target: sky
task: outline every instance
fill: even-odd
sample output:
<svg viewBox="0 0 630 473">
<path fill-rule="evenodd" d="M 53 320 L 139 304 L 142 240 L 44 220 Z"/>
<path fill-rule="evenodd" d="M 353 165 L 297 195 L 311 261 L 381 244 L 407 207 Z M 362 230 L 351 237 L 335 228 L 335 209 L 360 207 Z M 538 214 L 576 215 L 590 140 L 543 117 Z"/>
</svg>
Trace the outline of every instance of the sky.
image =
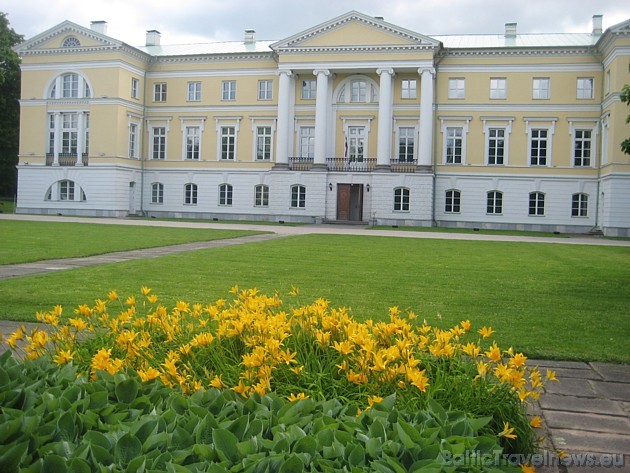
<svg viewBox="0 0 630 473">
<path fill-rule="evenodd" d="M 28 39 L 67 20 L 89 28 L 91 21 L 107 21 L 107 35 L 133 46 L 144 46 L 147 30 L 160 30 L 162 44 L 182 44 L 242 40 L 245 29 L 254 29 L 258 40 L 281 40 L 353 10 L 372 16 L 381 16 L 389 23 L 425 35 L 486 34 L 503 34 L 505 23 L 517 23 L 518 33 L 590 33 L 592 29 L 592 15 L 603 14 L 603 28 L 607 28 L 630 18 L 630 5 L 627 0 L 319 0 L 312 1 L 296 0 L 12 0 L 1 0 L 0 12 L 7 13 L 10 27 Z"/>
</svg>

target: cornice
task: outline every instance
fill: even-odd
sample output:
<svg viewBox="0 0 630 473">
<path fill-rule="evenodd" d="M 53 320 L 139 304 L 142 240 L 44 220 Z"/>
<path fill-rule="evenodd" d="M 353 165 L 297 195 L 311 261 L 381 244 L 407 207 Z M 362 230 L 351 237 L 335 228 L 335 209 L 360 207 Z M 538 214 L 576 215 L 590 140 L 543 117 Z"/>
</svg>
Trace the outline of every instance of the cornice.
<svg viewBox="0 0 630 473">
<path fill-rule="evenodd" d="M 576 48 L 566 47 L 561 48 L 553 47 L 545 48 L 484 48 L 472 49 L 454 48 L 443 48 L 438 55 L 445 58 L 450 57 L 495 57 L 499 56 L 508 57 L 519 57 L 528 56 L 539 57 L 562 56 L 591 56 L 593 52 L 594 48 L 582 47 L 574 47 Z"/>
<path fill-rule="evenodd" d="M 369 45 L 365 46 L 359 45 L 335 46 L 311 46 L 282 48 L 278 51 L 280 55 L 293 54 L 302 54 L 325 53 L 329 54 L 352 53 L 362 52 L 363 53 L 389 53 L 404 52 L 427 51 L 435 51 L 439 48 L 435 45 L 427 44 L 411 44 L 409 45 Z"/>
<path fill-rule="evenodd" d="M 217 54 L 182 56 L 152 56 L 150 61 L 151 65 L 168 64 L 195 63 L 206 62 L 243 62 L 255 60 L 266 60 L 273 59 L 273 52 L 269 52 L 249 53 Z"/>
</svg>

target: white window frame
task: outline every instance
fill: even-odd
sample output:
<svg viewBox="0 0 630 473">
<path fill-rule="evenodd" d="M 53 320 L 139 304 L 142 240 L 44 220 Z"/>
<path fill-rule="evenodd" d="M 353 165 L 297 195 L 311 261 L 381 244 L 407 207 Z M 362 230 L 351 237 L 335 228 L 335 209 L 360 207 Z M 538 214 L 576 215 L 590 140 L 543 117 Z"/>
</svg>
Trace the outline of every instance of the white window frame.
<svg viewBox="0 0 630 473">
<path fill-rule="evenodd" d="M 347 78 L 336 88 L 333 96 L 336 97 L 336 103 L 362 104 L 363 103 L 378 103 L 379 91 L 379 85 L 372 79 L 364 75 L 354 75 Z M 364 90 L 362 91 L 361 83 L 365 84 Z"/>
<path fill-rule="evenodd" d="M 509 143 L 514 117 L 481 117 L 483 125 L 483 131 L 485 135 L 485 163 L 490 166 L 506 166 L 509 162 Z M 490 163 L 490 152 L 491 151 L 490 142 L 493 138 L 491 135 L 493 130 L 503 130 L 503 163 Z"/>
<path fill-rule="evenodd" d="M 268 79 L 258 80 L 258 101 L 266 101 L 273 100 L 273 80 Z"/>
<path fill-rule="evenodd" d="M 467 140 L 467 136 L 469 132 L 469 124 L 473 117 L 440 117 L 443 140 L 442 163 L 446 165 L 461 165 L 466 164 Z M 449 162 L 448 150 L 449 134 L 454 129 L 461 129 L 461 153 L 460 162 Z"/>
<path fill-rule="evenodd" d="M 596 157 L 598 129 L 599 129 L 597 121 L 591 119 L 577 118 L 568 118 L 571 141 L 571 153 L 570 157 L 572 166 L 576 168 L 591 168 L 595 167 L 596 161 Z M 581 133 L 586 131 L 590 133 L 590 139 L 581 141 L 590 142 L 590 149 L 589 164 L 577 164 L 576 162 L 578 158 L 576 155 L 578 148 L 577 144 L 581 139 L 577 136 Z M 582 156 L 580 159 L 584 159 Z"/>
<path fill-rule="evenodd" d="M 60 181 L 59 182 L 59 190 L 58 201 L 75 201 L 75 182 L 71 180 L 65 179 Z"/>
<path fill-rule="evenodd" d="M 236 101 L 236 80 L 222 80 L 221 95 L 221 101 Z"/>
<path fill-rule="evenodd" d="M 407 213 L 410 212 L 410 190 L 408 187 L 400 186 L 393 189 L 394 192 L 393 197 L 393 212 L 403 212 Z"/>
<path fill-rule="evenodd" d="M 293 184 L 290 189 L 290 208 L 295 209 L 302 209 L 306 208 L 306 186 L 299 184 Z"/>
<path fill-rule="evenodd" d="M 403 163 L 410 163 L 415 162 L 417 154 L 418 132 L 417 128 L 414 126 L 398 126 L 396 129 L 396 153 L 397 161 Z M 409 148 L 412 147 L 411 154 L 411 159 L 409 159 Z M 405 149 L 406 151 L 403 156 L 401 154 L 401 149 Z"/>
<path fill-rule="evenodd" d="M 150 128 L 150 146 L 149 150 L 151 160 L 158 160 L 163 161 L 167 159 L 168 141 L 168 127 L 163 124 L 159 125 L 152 125 Z M 162 142 L 155 141 L 163 138 Z M 156 144 L 159 145 L 156 149 Z"/>
<path fill-rule="evenodd" d="M 533 118 L 523 117 L 526 123 L 527 141 L 527 162 L 529 167 L 548 167 L 552 166 L 553 146 L 553 136 L 555 133 L 555 125 L 557 121 L 557 118 Z M 546 154 L 545 158 L 546 162 L 543 164 L 538 163 L 532 164 L 532 148 L 535 130 L 547 130 L 546 143 Z"/>
<path fill-rule="evenodd" d="M 584 218 L 588 217 L 588 207 L 589 195 L 583 192 L 581 192 L 572 194 L 571 205 L 571 218 Z"/>
<path fill-rule="evenodd" d="M 229 207 L 233 205 L 233 185 L 226 183 L 220 184 L 218 189 L 219 193 L 218 205 L 221 206 Z"/>
<path fill-rule="evenodd" d="M 317 85 L 316 79 L 302 79 L 301 96 L 301 100 L 316 100 L 316 83 Z"/>
<path fill-rule="evenodd" d="M 153 102 L 158 103 L 162 103 L 167 101 L 167 82 L 160 82 L 158 83 L 154 83 L 153 92 Z"/>
<path fill-rule="evenodd" d="M 82 75 L 76 72 L 66 72 L 58 75 L 51 81 L 49 83 L 47 88 L 48 92 L 47 97 L 49 99 L 67 99 L 72 98 L 83 99 L 92 97 L 92 88 L 90 82 Z M 70 78 L 72 86 L 69 88 L 66 87 L 68 78 Z"/>
<path fill-rule="evenodd" d="M 164 184 L 159 182 L 155 182 L 151 184 L 151 204 L 164 204 Z"/>
<path fill-rule="evenodd" d="M 137 78 L 132 78 L 131 81 L 131 97 L 134 99 L 139 99 L 140 93 L 139 94 L 140 84 L 140 80 Z"/>
<path fill-rule="evenodd" d="M 535 100 L 546 100 L 550 99 L 550 78 L 546 77 L 534 77 L 532 81 L 532 98 Z"/>
<path fill-rule="evenodd" d="M 401 79 L 401 99 L 405 100 L 412 99 L 417 99 L 417 79 Z"/>
<path fill-rule="evenodd" d="M 139 145 L 138 140 L 140 133 L 139 124 L 131 122 L 129 124 L 129 158 L 133 159 L 137 159 L 139 157 L 138 153 Z"/>
<path fill-rule="evenodd" d="M 217 156 L 217 161 L 230 162 L 236 162 L 238 155 L 238 136 L 240 129 L 240 121 L 243 117 L 215 117 L 217 138 L 217 146 L 216 150 Z M 229 138 L 232 134 L 225 134 L 227 128 L 234 128 L 233 139 L 234 139 L 232 153 L 228 153 L 226 158 L 223 157 L 223 138 Z"/>
<path fill-rule="evenodd" d="M 546 194 L 540 191 L 536 191 L 528 193 L 528 216 L 535 217 L 545 217 L 545 200 Z M 532 206 L 532 199 L 534 199 L 534 206 Z"/>
<path fill-rule="evenodd" d="M 465 99 L 465 78 L 449 78 L 448 95 L 448 99 Z"/>
<path fill-rule="evenodd" d="M 184 205 L 198 205 L 198 185 L 194 183 L 189 182 L 184 185 Z"/>
<path fill-rule="evenodd" d="M 201 126 L 197 125 L 188 125 L 184 127 L 184 138 L 183 143 L 184 147 L 183 154 L 183 159 L 189 161 L 193 160 L 198 162 L 201 158 Z"/>
<path fill-rule="evenodd" d="M 490 80 L 490 99 L 495 100 L 503 100 L 507 99 L 507 78 L 501 77 L 491 77 Z"/>
<path fill-rule="evenodd" d="M 576 99 L 581 100 L 589 100 L 594 98 L 594 77 L 577 77 L 576 95 Z"/>
<path fill-rule="evenodd" d="M 254 127 L 255 137 L 254 144 L 255 148 L 254 157 L 255 161 L 261 161 L 268 162 L 272 161 L 273 155 L 273 141 L 274 129 L 272 125 L 257 125 Z M 262 145 L 262 157 L 261 154 L 261 143 Z"/>
<path fill-rule="evenodd" d="M 504 192 L 499 190 L 491 190 L 486 193 L 486 215 L 503 215 L 503 202 Z"/>
<path fill-rule="evenodd" d="M 313 158 L 314 156 L 315 126 L 299 126 L 299 140 L 298 145 L 299 157 L 306 158 L 304 157 Z"/>
<path fill-rule="evenodd" d="M 187 83 L 187 102 L 196 102 L 201 101 L 201 81 L 192 81 Z"/>
<path fill-rule="evenodd" d="M 461 198 L 462 192 L 458 189 L 447 189 L 445 192 L 445 200 L 444 213 L 449 214 L 457 214 L 461 213 Z"/>
<path fill-rule="evenodd" d="M 254 192 L 254 207 L 269 207 L 269 186 L 263 184 L 255 185 Z"/>
</svg>

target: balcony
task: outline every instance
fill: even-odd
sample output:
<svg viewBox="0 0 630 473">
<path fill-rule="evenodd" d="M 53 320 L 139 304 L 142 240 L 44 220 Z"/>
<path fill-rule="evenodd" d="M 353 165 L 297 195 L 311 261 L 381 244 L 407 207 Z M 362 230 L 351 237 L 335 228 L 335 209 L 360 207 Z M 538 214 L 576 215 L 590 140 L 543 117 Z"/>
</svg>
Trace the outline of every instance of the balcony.
<svg viewBox="0 0 630 473">
<path fill-rule="evenodd" d="M 296 157 L 289 157 L 289 169 L 296 171 L 307 171 L 311 169 L 313 165 L 314 161 L 314 157 L 303 157 L 300 156 Z"/>
<path fill-rule="evenodd" d="M 406 160 L 392 159 L 390 162 L 390 167 L 392 172 L 409 173 L 415 173 L 417 166 L 417 159 L 411 160 Z"/>
<path fill-rule="evenodd" d="M 329 172 L 372 172 L 376 170 L 377 166 L 377 158 L 364 158 L 360 160 L 352 159 L 345 157 L 334 157 L 332 158 L 326 158 L 326 167 Z M 407 160 L 391 159 L 389 169 L 391 172 L 402 173 L 417 173 L 418 165 L 418 160 Z M 308 171 L 312 169 L 314 164 L 314 157 L 289 157 L 289 169 L 296 171 Z M 383 166 L 386 171 L 388 166 Z"/>
<path fill-rule="evenodd" d="M 341 158 L 335 158 L 326 158 L 328 170 L 332 172 L 371 172 L 375 170 L 377 162 L 377 158 L 363 158 L 359 160 L 345 157 Z"/>
<path fill-rule="evenodd" d="M 76 166 L 77 162 L 77 153 L 58 153 L 58 162 L 59 166 Z M 46 153 L 46 166 L 52 166 L 54 162 L 54 153 Z M 88 153 L 82 153 L 81 161 L 84 166 L 88 165 Z"/>
</svg>

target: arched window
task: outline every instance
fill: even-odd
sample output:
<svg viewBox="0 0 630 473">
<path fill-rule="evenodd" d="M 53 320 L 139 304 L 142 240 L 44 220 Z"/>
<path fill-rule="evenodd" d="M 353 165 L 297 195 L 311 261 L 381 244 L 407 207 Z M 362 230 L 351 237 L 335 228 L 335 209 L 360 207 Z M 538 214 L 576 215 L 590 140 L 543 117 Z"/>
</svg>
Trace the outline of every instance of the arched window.
<svg viewBox="0 0 630 473">
<path fill-rule="evenodd" d="M 256 185 L 255 188 L 255 201 L 254 206 L 259 207 L 268 207 L 269 203 L 269 186 L 263 185 Z"/>
<path fill-rule="evenodd" d="M 410 191 L 408 188 L 400 187 L 394 189 L 394 211 L 404 211 L 408 212 L 410 209 Z"/>
<path fill-rule="evenodd" d="M 185 185 L 185 194 L 184 203 L 190 205 L 196 205 L 197 203 L 198 186 L 197 185 L 192 183 L 189 183 Z"/>
<path fill-rule="evenodd" d="M 459 213 L 460 211 L 461 195 L 461 191 L 452 189 L 446 191 L 445 208 L 445 213 Z"/>
<path fill-rule="evenodd" d="M 164 198 L 164 185 L 161 183 L 157 183 L 157 182 L 152 184 L 151 189 L 151 203 L 154 204 L 163 204 Z"/>
<path fill-rule="evenodd" d="M 357 76 L 352 76 L 343 81 L 337 88 L 336 93 L 337 103 L 378 103 L 379 89 L 377 83 L 367 76 L 355 75 Z"/>
<path fill-rule="evenodd" d="M 499 191 L 489 191 L 487 194 L 487 214 L 502 214 L 502 209 L 503 193 Z"/>
<path fill-rule="evenodd" d="M 219 187 L 219 205 L 226 206 L 232 206 L 233 190 L 233 186 L 229 184 L 221 184 Z"/>
<path fill-rule="evenodd" d="M 83 189 L 71 180 L 59 180 L 49 187 L 45 195 L 45 201 L 87 201 L 86 195 Z"/>
<path fill-rule="evenodd" d="M 544 216 L 545 212 L 545 194 L 541 192 L 533 192 L 529 194 L 529 216 Z"/>
<path fill-rule="evenodd" d="M 291 188 L 291 208 L 305 208 L 306 196 L 306 187 L 301 185 L 293 185 Z"/>
<path fill-rule="evenodd" d="M 62 47 L 65 48 L 74 48 L 82 46 L 79 40 L 79 39 L 74 36 L 67 36 L 62 43 Z"/>
<path fill-rule="evenodd" d="M 76 73 L 65 73 L 56 77 L 51 83 L 47 97 L 51 99 L 87 98 L 91 98 L 92 96 L 91 88 L 87 80 L 82 76 Z"/>
</svg>

